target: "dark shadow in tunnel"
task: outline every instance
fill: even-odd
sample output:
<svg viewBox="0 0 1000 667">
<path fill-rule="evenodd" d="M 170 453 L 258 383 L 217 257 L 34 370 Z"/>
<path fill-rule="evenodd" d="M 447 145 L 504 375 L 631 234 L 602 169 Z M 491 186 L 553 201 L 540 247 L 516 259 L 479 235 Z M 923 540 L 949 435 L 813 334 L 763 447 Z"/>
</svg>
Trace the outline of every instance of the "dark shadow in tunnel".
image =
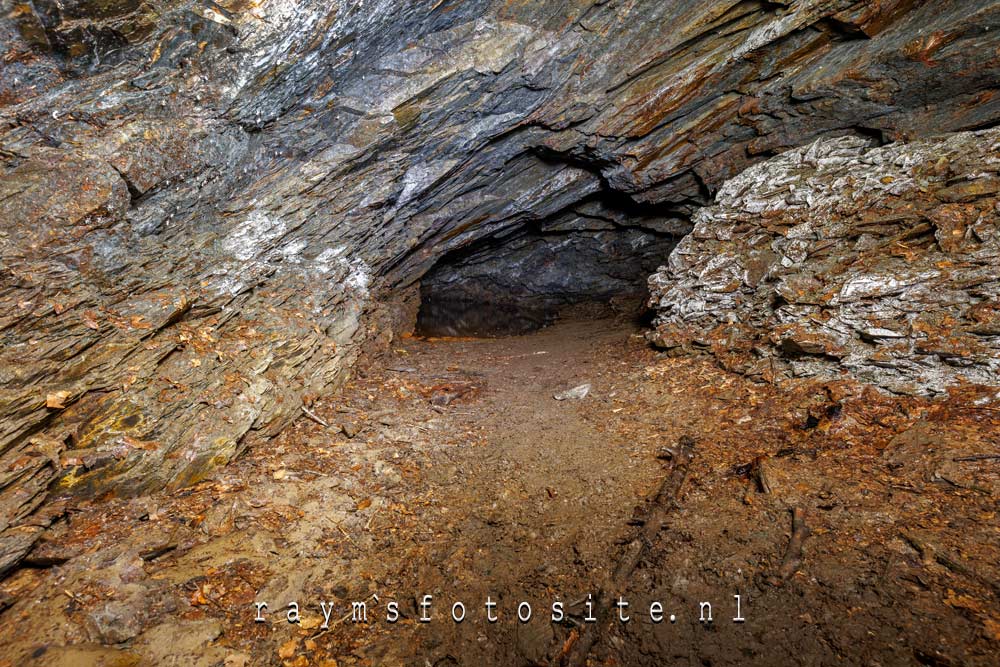
<svg viewBox="0 0 1000 667">
<path fill-rule="evenodd" d="M 525 224 L 502 238 L 488 237 L 444 255 L 422 280 L 416 334 L 427 336 L 502 336 L 527 334 L 562 318 L 591 318 L 616 316 L 640 320 L 648 294 L 646 278 L 662 265 L 688 227 L 687 220 L 664 217 L 638 217 L 634 211 L 611 205 L 604 197 L 582 203 L 549 219 Z"/>
</svg>

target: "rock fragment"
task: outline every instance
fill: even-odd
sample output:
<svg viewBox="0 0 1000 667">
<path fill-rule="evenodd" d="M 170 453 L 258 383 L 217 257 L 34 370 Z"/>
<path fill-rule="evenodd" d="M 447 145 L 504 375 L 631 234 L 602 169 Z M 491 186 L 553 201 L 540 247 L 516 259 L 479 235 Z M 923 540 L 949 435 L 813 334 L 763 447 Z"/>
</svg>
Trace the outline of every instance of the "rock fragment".
<svg viewBox="0 0 1000 667">
<path fill-rule="evenodd" d="M 586 383 L 557 393 L 553 395 L 553 398 L 558 401 L 573 400 L 583 399 L 588 395 L 592 388 L 590 383 Z"/>
</svg>

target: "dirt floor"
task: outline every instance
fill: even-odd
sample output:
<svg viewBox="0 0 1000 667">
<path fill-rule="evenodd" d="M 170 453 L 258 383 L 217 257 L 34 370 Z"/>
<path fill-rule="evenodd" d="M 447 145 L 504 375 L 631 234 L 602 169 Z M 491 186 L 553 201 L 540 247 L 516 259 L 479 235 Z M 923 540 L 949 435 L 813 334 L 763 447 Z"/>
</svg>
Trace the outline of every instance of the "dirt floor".
<svg viewBox="0 0 1000 667">
<path fill-rule="evenodd" d="M 962 387 L 940 402 L 887 396 L 850 382 L 793 381 L 780 387 L 754 384 L 701 358 L 667 358 L 650 349 L 633 326 L 604 320 L 561 323 L 530 336 L 496 339 L 406 339 L 337 395 L 318 400 L 296 425 L 194 488 L 135 500 L 108 499 L 75 507 L 0 592 L 0 665 L 513 665 L 590 663 L 605 665 L 1000 665 L 1000 396 L 995 388 Z M 556 401 L 555 394 L 589 383 L 587 396 Z M 366 602 L 368 624 L 351 619 L 353 602 Z M 255 622 L 256 602 L 268 602 L 263 622 Z M 298 623 L 287 622 L 292 601 L 299 603 Z M 550 620 L 556 602 L 563 604 L 560 622 Z"/>
</svg>

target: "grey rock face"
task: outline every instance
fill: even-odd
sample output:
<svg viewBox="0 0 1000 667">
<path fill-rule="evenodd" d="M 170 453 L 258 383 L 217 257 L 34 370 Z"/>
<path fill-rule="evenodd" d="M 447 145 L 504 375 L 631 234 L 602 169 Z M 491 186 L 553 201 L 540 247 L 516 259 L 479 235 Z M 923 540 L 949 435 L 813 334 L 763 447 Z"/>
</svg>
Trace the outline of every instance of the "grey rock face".
<svg viewBox="0 0 1000 667">
<path fill-rule="evenodd" d="M 683 224 L 726 180 L 778 151 L 837 134 L 896 139 L 989 126 L 1000 118 L 1000 6 L 983 0 L 937 2 L 821 0 L 794 2 L 501 2 L 423 3 L 290 0 L 161 3 L 153 16 L 144 2 L 19 3 L 8 0 L 0 28 L 0 381 L 0 541 L 0 573 L 15 564 L 41 525 L 33 517 L 54 476 L 53 494 L 134 493 L 196 482 L 256 439 L 270 437 L 298 413 L 302 397 L 333 391 L 363 350 L 380 348 L 412 314 L 415 285 L 443 255 L 612 195 L 652 208 L 666 230 Z M 54 456 L 26 456 L 42 437 Z"/>
<path fill-rule="evenodd" d="M 723 186 L 714 205 L 696 213 L 694 231 L 680 243 L 665 267 L 651 277 L 652 305 L 660 312 L 650 339 L 662 348 L 708 349 L 730 368 L 771 379 L 781 375 L 837 375 L 846 369 L 860 379 L 901 393 L 934 394 L 961 380 L 988 385 L 1000 385 L 1000 236 L 997 231 L 1000 154 L 1000 131 L 990 130 L 874 149 L 854 137 L 821 140 L 749 168 Z"/>
</svg>

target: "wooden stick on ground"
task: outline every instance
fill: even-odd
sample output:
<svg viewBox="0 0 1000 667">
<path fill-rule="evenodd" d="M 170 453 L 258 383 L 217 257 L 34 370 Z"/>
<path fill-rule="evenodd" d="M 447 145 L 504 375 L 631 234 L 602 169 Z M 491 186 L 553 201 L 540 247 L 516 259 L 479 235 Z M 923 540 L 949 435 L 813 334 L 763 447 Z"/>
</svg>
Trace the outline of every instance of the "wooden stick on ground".
<svg viewBox="0 0 1000 667">
<path fill-rule="evenodd" d="M 303 413 L 310 419 L 320 425 L 329 428 L 329 423 L 324 420 L 304 406 L 301 406 Z"/>
<path fill-rule="evenodd" d="M 792 534 L 783 560 L 776 573 L 766 580 L 773 586 L 779 586 L 792 577 L 802 564 L 803 560 L 802 552 L 805 539 L 809 536 L 810 530 L 805 521 L 805 509 L 795 506 L 792 510 Z"/>
<path fill-rule="evenodd" d="M 759 491 L 765 494 L 771 493 L 771 486 L 767 470 L 766 457 L 762 455 L 754 458 L 751 464 L 750 474 L 756 483 Z"/>
<path fill-rule="evenodd" d="M 567 651 L 565 646 L 558 664 L 566 667 L 585 664 L 589 653 L 607 623 L 611 606 L 611 596 L 624 590 L 631 575 L 644 557 L 676 505 L 692 459 L 695 440 L 689 436 L 683 436 L 678 441 L 677 447 L 671 452 L 673 463 L 669 473 L 664 479 L 655 495 L 650 500 L 650 508 L 636 535 L 625 547 L 612 576 L 610 588 L 599 591 L 595 608 L 596 622 L 588 623 L 583 627 L 578 638 Z"/>
<path fill-rule="evenodd" d="M 1000 460 L 1000 454 L 979 454 L 975 455 L 955 457 L 951 461 L 958 462 L 972 462 L 990 460 Z"/>
<path fill-rule="evenodd" d="M 993 591 L 996 596 L 1000 597 L 1000 583 L 994 581 L 990 578 L 965 565 L 956 558 L 950 556 L 935 546 L 928 543 L 911 533 L 901 532 L 900 536 L 920 553 L 925 564 L 936 562 L 954 573 L 972 580 Z"/>
</svg>

